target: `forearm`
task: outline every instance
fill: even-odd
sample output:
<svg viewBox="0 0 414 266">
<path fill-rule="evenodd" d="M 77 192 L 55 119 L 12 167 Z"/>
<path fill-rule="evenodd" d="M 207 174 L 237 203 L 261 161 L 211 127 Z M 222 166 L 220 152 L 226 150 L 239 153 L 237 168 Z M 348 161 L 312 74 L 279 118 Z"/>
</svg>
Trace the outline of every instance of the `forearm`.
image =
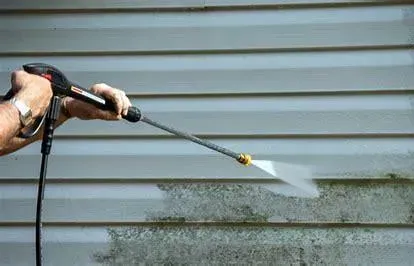
<svg viewBox="0 0 414 266">
<path fill-rule="evenodd" d="M 10 121 L 3 125 L 16 124 L 16 129 L 12 130 L 11 129 L 6 133 L 1 135 L 1 139 L 6 141 L 1 145 L 0 152 L 0 156 L 4 155 L 9 154 L 34 142 L 42 139 L 43 135 L 44 125 L 40 128 L 37 134 L 30 138 L 26 139 L 21 138 L 17 137 L 17 135 L 20 129 L 19 123 L 20 123 L 18 114 L 16 111 L 16 117 L 12 117 Z M 55 128 L 56 128 L 68 120 L 69 118 L 61 111 L 58 119 L 55 124 Z M 0 117 L 4 116 L 0 112 Z M 2 108 L 5 109 L 14 109 L 12 108 Z M 8 136 L 4 139 L 3 136 Z M 0 106 L 2 106 L 6 104 L 1 104 Z M 2 123 L 4 122 L 0 122 L 0 124 Z"/>
<path fill-rule="evenodd" d="M 4 152 L 0 152 L 0 156 L 3 155 L 9 154 L 32 143 L 42 139 L 43 138 L 43 134 L 44 126 L 42 126 L 39 130 L 37 134 L 30 138 L 26 139 L 21 138 L 17 137 L 13 137 L 10 141 L 5 147 Z M 67 120 L 67 118 L 61 115 L 57 121 L 54 127 L 56 128 L 62 124 Z"/>
<path fill-rule="evenodd" d="M 19 114 L 16 108 L 12 107 L 14 106 L 8 102 L 1 102 L 0 105 L 0 155 L 4 155 L 10 144 L 14 138 L 17 134 L 20 128 Z"/>
</svg>

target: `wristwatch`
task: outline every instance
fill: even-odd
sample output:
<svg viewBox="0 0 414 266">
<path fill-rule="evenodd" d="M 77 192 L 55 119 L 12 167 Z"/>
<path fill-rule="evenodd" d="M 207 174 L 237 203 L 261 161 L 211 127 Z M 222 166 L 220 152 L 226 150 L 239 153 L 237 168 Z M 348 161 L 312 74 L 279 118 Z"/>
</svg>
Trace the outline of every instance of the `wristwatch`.
<svg viewBox="0 0 414 266">
<path fill-rule="evenodd" d="M 14 97 L 10 100 L 11 105 L 12 104 L 18 109 L 21 123 L 22 123 L 23 127 L 26 127 L 29 123 L 31 119 L 32 113 L 30 108 L 25 104 L 21 101 Z"/>
</svg>

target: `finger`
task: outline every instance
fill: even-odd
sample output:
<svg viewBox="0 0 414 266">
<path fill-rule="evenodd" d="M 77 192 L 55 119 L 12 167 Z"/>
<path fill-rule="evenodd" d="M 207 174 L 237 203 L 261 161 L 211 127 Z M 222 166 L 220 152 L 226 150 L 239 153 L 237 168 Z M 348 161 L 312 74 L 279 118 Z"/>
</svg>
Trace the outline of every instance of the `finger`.
<svg viewBox="0 0 414 266">
<path fill-rule="evenodd" d="M 114 97 L 114 101 L 116 112 L 116 114 L 120 115 L 122 113 L 123 109 L 123 100 L 122 93 L 118 90 L 115 89 L 113 93 Z"/>
<path fill-rule="evenodd" d="M 113 113 L 113 112 L 104 111 L 104 110 L 97 109 L 95 115 L 96 118 L 106 120 L 119 120 L 121 119 L 121 115 Z"/>
<path fill-rule="evenodd" d="M 117 115 L 121 114 L 122 108 L 122 99 L 121 99 L 117 89 L 113 88 L 108 85 L 104 83 L 99 83 L 101 84 L 95 84 L 91 89 L 93 92 L 97 94 L 102 96 L 113 103 L 114 108 L 113 113 L 114 111 Z"/>
<path fill-rule="evenodd" d="M 122 91 L 123 105 L 123 109 L 122 113 L 123 115 L 127 115 L 129 107 L 132 105 L 129 99 L 126 95 L 125 92 Z"/>
</svg>

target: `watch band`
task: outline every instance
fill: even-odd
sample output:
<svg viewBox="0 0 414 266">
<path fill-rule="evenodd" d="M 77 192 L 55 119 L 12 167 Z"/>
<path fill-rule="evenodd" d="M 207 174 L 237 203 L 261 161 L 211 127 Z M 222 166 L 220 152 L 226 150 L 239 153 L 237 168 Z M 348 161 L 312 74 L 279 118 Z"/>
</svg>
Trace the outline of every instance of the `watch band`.
<svg viewBox="0 0 414 266">
<path fill-rule="evenodd" d="M 32 116 L 31 109 L 25 104 L 21 101 L 14 97 L 10 100 L 10 103 L 14 105 L 18 110 L 19 111 L 19 115 L 20 121 L 24 127 L 28 125 L 30 123 L 31 117 Z"/>
</svg>

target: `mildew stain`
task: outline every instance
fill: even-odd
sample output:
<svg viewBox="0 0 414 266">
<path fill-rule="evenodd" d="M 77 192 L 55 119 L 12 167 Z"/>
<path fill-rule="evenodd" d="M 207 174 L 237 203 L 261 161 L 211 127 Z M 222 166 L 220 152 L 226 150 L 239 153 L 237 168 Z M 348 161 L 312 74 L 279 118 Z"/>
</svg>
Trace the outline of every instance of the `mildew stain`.
<svg viewBox="0 0 414 266">
<path fill-rule="evenodd" d="M 226 265 L 232 264 L 243 265 L 358 265 L 383 264 L 391 260 L 398 265 L 402 263 L 414 260 L 412 249 L 414 236 L 412 232 L 373 228 L 333 228 L 329 229 L 315 228 L 270 228 L 234 227 L 230 225 L 226 227 L 176 227 L 154 226 L 119 228 L 111 228 L 107 230 L 110 236 L 109 250 L 94 254 L 94 260 L 104 265 L 116 266 L 121 265 Z"/>
<path fill-rule="evenodd" d="M 247 221 L 252 222 L 290 221 L 325 222 L 351 222 L 414 223 L 414 184 L 399 184 L 397 178 L 394 183 L 368 183 L 358 184 L 320 183 L 321 198 L 300 198 L 283 196 L 272 193 L 262 187 L 246 184 L 165 184 L 157 186 L 165 192 L 164 208 L 147 212 L 147 221 L 166 221 L 183 222 L 183 227 L 133 227 L 117 229 L 113 228 L 108 229 L 109 241 L 109 250 L 95 254 L 94 259 L 103 265 L 137 265 L 141 263 L 152 265 L 207 265 L 216 264 L 220 265 L 237 264 L 308 265 L 348 265 L 346 262 L 353 253 L 363 252 L 358 247 L 348 250 L 347 245 L 363 245 L 383 241 L 376 234 L 376 230 L 369 228 L 357 230 L 318 229 L 290 228 L 291 229 L 261 227 L 256 229 L 231 227 L 233 222 Z M 219 221 L 229 224 L 223 228 L 197 227 L 193 228 L 184 226 L 185 221 Z"/>
<path fill-rule="evenodd" d="M 318 184 L 322 195 L 318 198 L 305 198 L 289 197 L 272 193 L 263 187 L 244 184 L 221 185 L 185 184 L 163 185 L 158 187 L 165 192 L 164 207 L 156 210 L 147 211 L 146 221 L 170 221 L 174 220 L 236 222 L 246 221 L 253 222 L 304 222 L 308 221 L 329 222 L 357 222 L 404 223 L 410 219 L 410 203 L 414 201 L 414 184 L 399 184 L 396 178 L 397 183 L 375 183 L 353 184 L 324 183 Z"/>
</svg>

